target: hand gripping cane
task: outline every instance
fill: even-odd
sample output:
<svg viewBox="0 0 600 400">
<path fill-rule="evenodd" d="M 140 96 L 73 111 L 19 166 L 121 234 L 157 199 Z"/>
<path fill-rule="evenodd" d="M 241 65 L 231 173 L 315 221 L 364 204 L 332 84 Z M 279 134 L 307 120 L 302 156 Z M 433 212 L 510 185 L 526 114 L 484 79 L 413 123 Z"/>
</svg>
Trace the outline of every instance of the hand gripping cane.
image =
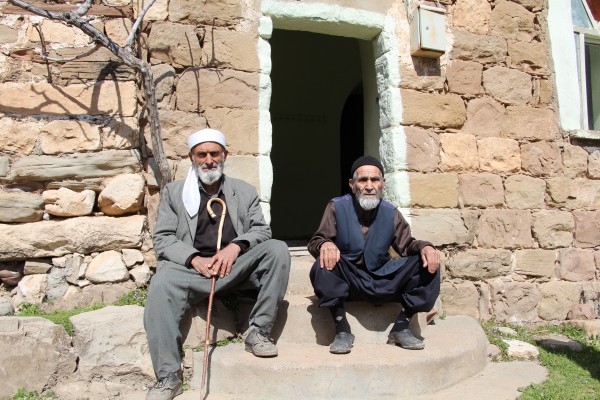
<svg viewBox="0 0 600 400">
<path fill-rule="evenodd" d="M 212 279 L 207 312 L 206 325 L 203 368 L 201 390 L 205 388 L 206 379 L 208 363 L 208 359 L 211 316 L 213 300 L 215 290 L 216 276 L 213 276 Z M 207 204 L 207 210 L 211 218 L 215 219 L 217 216 L 213 211 L 211 206 L 213 202 L 217 202 L 221 204 L 222 208 L 219 225 L 216 249 L 217 254 L 220 251 L 224 218 L 226 211 L 226 204 L 222 199 L 216 198 L 211 198 Z"/>
</svg>

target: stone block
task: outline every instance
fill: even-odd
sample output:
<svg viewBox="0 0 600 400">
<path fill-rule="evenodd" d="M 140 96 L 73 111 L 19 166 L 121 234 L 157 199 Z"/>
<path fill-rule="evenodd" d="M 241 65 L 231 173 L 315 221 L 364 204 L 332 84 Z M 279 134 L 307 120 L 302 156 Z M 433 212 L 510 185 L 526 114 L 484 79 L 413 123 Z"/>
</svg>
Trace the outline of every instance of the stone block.
<svg viewBox="0 0 600 400">
<path fill-rule="evenodd" d="M 460 96 L 453 94 L 442 94 L 424 93 L 406 89 L 401 90 L 403 110 L 403 125 L 415 125 L 425 127 L 460 128 L 464 123 L 466 119 L 466 108 Z"/>
<path fill-rule="evenodd" d="M 593 179 L 600 179 L 600 151 L 596 151 L 589 155 L 588 160 L 588 176 Z"/>
<path fill-rule="evenodd" d="M 456 283 L 450 282 L 442 282 L 440 290 L 440 294 L 445 313 L 449 315 L 467 315 L 479 320 L 479 293 L 475 285 L 469 281 Z"/>
<path fill-rule="evenodd" d="M 580 283 L 568 282 L 552 281 L 538 285 L 542 297 L 539 306 L 539 317 L 547 321 L 554 320 L 562 321 L 566 319 L 568 313 L 573 306 L 578 304 L 581 297 L 582 288 Z"/>
<path fill-rule="evenodd" d="M 89 42 L 89 36 L 76 27 L 67 25 L 58 21 L 54 21 L 49 19 L 43 19 L 40 28 L 44 34 L 44 40 L 46 44 L 53 43 L 65 46 L 72 47 L 86 46 Z M 37 45 L 42 41 L 37 30 L 33 25 L 29 25 L 27 31 L 27 39 Z"/>
<path fill-rule="evenodd" d="M 25 261 L 23 273 L 26 275 L 45 274 L 52 269 L 53 265 L 50 259 L 38 259 L 34 260 L 29 260 Z"/>
<path fill-rule="evenodd" d="M 410 201 L 411 206 L 438 208 L 453 208 L 458 206 L 458 175 L 450 173 L 431 173 L 427 174 L 413 173 L 409 173 Z"/>
<path fill-rule="evenodd" d="M 510 250 L 501 249 L 478 249 L 476 250 L 469 250 L 453 253 L 449 257 L 446 263 L 446 268 L 450 277 L 477 281 L 484 280 L 510 274 L 512 262 Z"/>
<path fill-rule="evenodd" d="M 516 250 L 515 253 L 516 261 L 515 272 L 521 275 L 537 278 L 539 277 L 546 278 L 550 278 L 554 277 L 555 267 L 557 256 L 557 252 L 554 250 L 539 250 Z"/>
<path fill-rule="evenodd" d="M 586 209 L 593 210 L 600 209 L 600 181 L 581 178 L 575 178 L 570 181 L 568 186 L 570 191 L 565 201 L 564 206 L 570 209 Z"/>
<path fill-rule="evenodd" d="M 556 115 L 552 110 L 536 108 L 524 106 L 508 106 L 502 122 L 502 137 L 518 140 L 537 141 L 541 140 L 552 141 L 557 140 L 559 136 L 559 129 Z"/>
<path fill-rule="evenodd" d="M 504 183 L 506 203 L 509 208 L 528 209 L 543 208 L 546 189 L 546 184 L 544 180 L 524 175 L 512 175 L 507 177 Z"/>
<path fill-rule="evenodd" d="M 169 0 L 156 0 L 147 12 L 144 17 L 144 21 L 162 21 L 166 20 L 168 16 L 168 12 Z M 149 0 L 133 0 L 132 3 L 134 15 L 134 18 L 137 19 L 139 14 L 147 4 L 148 4 Z"/>
<path fill-rule="evenodd" d="M 493 313 L 498 321 L 515 322 L 529 322 L 536 321 L 538 317 L 537 307 L 542 297 L 540 292 L 535 284 L 524 282 L 516 282 L 501 278 L 494 278 L 488 282 L 490 289 L 490 298 L 492 305 Z"/>
<path fill-rule="evenodd" d="M 475 234 L 475 227 L 471 225 L 472 217 L 477 213 L 472 211 L 446 210 L 416 209 L 411 212 L 411 224 L 413 236 L 419 239 L 431 241 L 434 245 L 439 246 L 454 244 L 472 244 Z"/>
<path fill-rule="evenodd" d="M 534 142 L 532 143 L 526 143 L 521 146 L 521 158 L 523 171 L 527 172 L 533 175 L 540 176 L 554 176 L 562 173 L 562 162 L 558 143 L 554 142 Z"/>
<path fill-rule="evenodd" d="M 471 96 L 475 96 L 483 93 L 482 80 L 483 65 L 478 62 L 455 60 L 446 68 L 446 76 L 448 81 L 449 91 L 454 93 Z"/>
<path fill-rule="evenodd" d="M 530 73 L 547 75 L 549 73 L 548 60 L 548 49 L 545 43 L 535 42 L 515 42 L 509 41 L 508 45 L 509 65 L 517 67 L 523 71 Z"/>
<path fill-rule="evenodd" d="M 538 103 L 541 105 L 547 105 L 551 104 L 554 92 L 554 89 L 552 81 L 548 79 L 539 79 L 539 98 Z"/>
<path fill-rule="evenodd" d="M 204 29 L 198 29 L 192 25 L 187 25 L 165 21 L 154 23 L 148 39 L 148 49 L 152 58 L 159 60 L 176 68 L 200 66 L 207 64 L 206 54 L 202 50 L 201 44 L 204 34 Z"/>
<path fill-rule="evenodd" d="M 588 154 L 586 150 L 579 146 L 575 146 L 568 143 L 564 143 L 562 157 L 564 175 L 571 178 L 578 177 L 585 177 L 588 169 Z"/>
<path fill-rule="evenodd" d="M 168 64 L 163 63 L 161 64 L 151 66 L 155 86 L 156 92 L 157 101 L 159 102 L 166 98 L 168 99 L 173 93 L 175 89 L 175 79 L 177 74 L 175 70 L 172 66 Z"/>
<path fill-rule="evenodd" d="M 0 83 L 0 92 L 4 95 L 0 96 L 0 112 L 28 115 L 44 114 L 53 115 L 85 114 L 92 115 L 110 115 L 135 116 L 137 109 L 136 84 L 132 82 L 120 82 L 107 80 L 98 82 L 92 85 L 74 84 L 64 87 L 57 86 L 49 83 Z"/>
<path fill-rule="evenodd" d="M 600 211 L 582 211 L 578 210 L 573 212 L 575 223 L 575 246 L 582 248 L 592 248 L 600 245 Z"/>
<path fill-rule="evenodd" d="M 130 149 L 139 146 L 140 140 L 138 120 L 134 117 L 112 119 L 100 128 L 100 132 L 102 144 L 102 148 L 105 150 L 113 149 L 120 150 Z"/>
<path fill-rule="evenodd" d="M 512 0 L 514 1 L 519 4 L 520 4 L 530 11 L 537 12 L 542 10 L 545 8 L 546 0 Z"/>
<path fill-rule="evenodd" d="M 193 112 L 203 111 L 209 108 L 236 108 L 248 110 L 258 109 L 259 74 L 229 70 L 217 70 L 205 68 L 187 68 L 180 77 L 176 87 L 177 99 L 177 109 L 182 111 Z"/>
<path fill-rule="evenodd" d="M 125 248 L 137 248 L 141 245 L 146 217 L 141 215 L 117 218 L 109 217 L 83 217 L 71 218 L 59 221 L 43 221 L 26 224 L 0 224 L 0 237 L 4 238 L 0 243 L 0 261 L 21 260 L 33 258 L 56 257 L 71 253 L 89 254 L 95 252 Z"/>
<path fill-rule="evenodd" d="M 161 121 L 161 128 L 163 140 L 163 148 L 168 158 L 174 159 L 187 158 L 189 153 L 187 142 L 188 136 L 197 131 L 207 127 L 207 123 L 205 117 L 199 114 L 173 110 L 160 110 L 159 114 Z M 152 145 L 148 132 L 146 135 L 146 143 L 152 149 Z"/>
<path fill-rule="evenodd" d="M 507 54 L 507 42 L 505 38 L 496 36 L 479 35 L 463 30 L 454 28 L 452 31 L 454 38 L 454 45 L 451 52 L 451 56 L 455 59 L 471 61 L 476 61 L 484 64 L 491 63 L 500 63 L 505 61 Z"/>
<path fill-rule="evenodd" d="M 586 249 L 568 248 L 559 250 L 560 260 L 560 265 L 558 269 L 557 274 L 560 279 L 576 282 L 583 281 L 590 281 L 596 279 L 596 269 L 594 255 L 594 251 Z"/>
<path fill-rule="evenodd" d="M 40 140 L 40 148 L 44 154 L 53 155 L 69 153 L 96 151 L 100 150 L 100 126 L 82 121 L 74 120 L 56 120 L 47 124 L 41 129 Z"/>
<path fill-rule="evenodd" d="M 404 133 L 406 137 L 406 167 L 410 170 L 425 172 L 431 172 L 436 170 L 439 160 L 439 139 L 437 134 L 421 128 L 415 127 L 404 127 Z"/>
<path fill-rule="evenodd" d="M 253 72 L 260 72 L 260 67 L 257 49 L 258 36 L 243 32 L 226 29 L 216 28 L 216 29 L 208 29 L 204 37 L 203 50 L 208 65 L 223 68 L 229 68 L 242 71 Z"/>
<path fill-rule="evenodd" d="M 490 137 L 500 137 L 504 120 L 505 108 L 503 105 L 489 97 L 483 97 L 470 100 L 467 105 L 467 119 L 461 132 L 474 135 L 479 138 Z"/>
<path fill-rule="evenodd" d="M 477 226 L 479 245 L 484 248 L 504 248 L 508 249 L 529 248 L 533 248 L 533 239 L 531 235 L 532 217 L 529 211 L 521 210 L 486 210 L 482 211 Z"/>
<path fill-rule="evenodd" d="M 459 28 L 469 31 L 476 34 L 486 34 L 489 29 L 489 20 L 491 13 L 491 6 L 487 0 L 464 0 L 454 4 L 451 8 L 451 13 L 453 26 Z"/>
<path fill-rule="evenodd" d="M 504 189 L 501 176 L 488 173 L 463 174 L 459 175 L 459 202 L 462 207 L 497 207 L 503 205 L 504 201 Z"/>
<path fill-rule="evenodd" d="M 573 233 L 575 226 L 573 215 L 569 212 L 565 211 L 547 210 L 541 210 L 533 214 L 533 235 L 541 247 L 547 249 L 553 249 L 561 247 L 570 247 L 573 243 Z"/>
<path fill-rule="evenodd" d="M 512 105 L 525 105 L 532 100 L 532 83 L 531 76 L 526 73 L 513 69 L 501 66 L 495 66 L 488 69 L 483 72 L 483 85 L 487 93 L 497 100 Z"/>
<path fill-rule="evenodd" d="M 470 134 L 456 133 L 442 133 L 440 136 L 440 143 L 441 147 L 440 156 L 440 167 L 442 171 L 453 172 L 461 172 L 476 171 L 479 166 L 479 160 L 477 154 L 477 144 L 476 137 Z"/>
<path fill-rule="evenodd" d="M 129 279 L 129 273 L 127 268 L 122 259 L 120 252 L 112 250 L 101 253 L 91 261 L 85 273 L 85 278 L 91 282 L 96 284 L 105 283 L 115 283 L 125 281 Z"/>
<path fill-rule="evenodd" d="M 243 180 L 256 188 L 260 197 L 261 196 L 259 170 L 259 162 L 258 158 L 254 156 L 236 155 L 231 155 L 227 157 L 225 165 L 225 173 L 229 176 Z"/>
<path fill-rule="evenodd" d="M 45 209 L 49 214 L 59 216 L 68 217 L 88 215 L 91 214 L 95 204 L 95 192 L 91 190 L 84 190 L 80 192 L 76 192 L 67 188 L 61 188 L 57 190 L 48 190 L 43 192 L 43 198 L 45 203 Z"/>
<path fill-rule="evenodd" d="M 7 117 L 0 118 L 0 152 L 5 153 L 10 153 L 22 155 L 27 155 L 32 154 L 41 128 L 43 126 L 43 122 L 25 120 L 20 121 Z"/>
<path fill-rule="evenodd" d="M 546 180 L 547 188 L 547 192 L 551 200 L 554 205 L 558 205 L 566 202 L 572 192 L 571 187 L 572 180 L 568 178 L 560 177 L 554 177 Z"/>
<path fill-rule="evenodd" d="M 98 197 L 98 206 L 103 213 L 107 215 L 114 216 L 130 214 L 135 213 L 140 210 L 143 202 L 144 190 L 145 182 L 143 177 L 138 174 L 121 174 L 107 181 L 106 185 L 100 193 Z"/>
<path fill-rule="evenodd" d="M 9 223 L 19 223 L 40 221 L 43 216 L 43 199 L 39 194 L 26 192 L 10 192 L 0 191 L 0 222 Z"/>
<path fill-rule="evenodd" d="M 227 26 L 236 24 L 243 17 L 242 10 L 242 3 L 238 0 L 206 0 L 200 8 L 195 0 L 171 0 L 169 4 L 168 12 L 170 21 L 183 21 L 194 24 L 201 24 L 219 26 Z"/>
<path fill-rule="evenodd" d="M 480 170 L 488 172 L 516 172 L 520 171 L 521 165 L 521 155 L 518 142 L 512 139 L 504 139 L 491 137 L 481 139 L 477 141 L 478 148 L 479 162 Z"/>
<path fill-rule="evenodd" d="M 0 177 L 5 177 L 8 173 L 10 165 L 10 161 L 9 157 L 5 156 L 0 156 Z"/>
<path fill-rule="evenodd" d="M 259 110 L 246 110 L 223 108 L 216 109 L 210 108 L 205 111 L 206 123 L 210 127 L 222 131 L 226 136 L 229 152 L 235 154 L 257 154 L 259 151 Z"/>
<path fill-rule="evenodd" d="M 413 58 L 413 64 L 407 64 L 400 61 L 400 80 L 399 87 L 405 89 L 409 89 L 425 91 L 442 91 L 444 88 L 444 84 L 445 78 L 440 74 L 438 65 L 432 67 L 429 60 L 424 59 L 417 61 Z"/>
<path fill-rule="evenodd" d="M 67 155 L 62 157 L 46 156 L 32 156 L 22 157 L 13 164 L 9 174 L 9 179 L 18 180 L 47 181 L 74 178 L 80 179 L 85 178 L 113 176 L 122 173 L 134 173 L 140 170 L 140 160 L 138 151 L 122 150 L 110 150 L 97 153 L 79 153 Z"/>
<path fill-rule="evenodd" d="M 505 0 L 501 0 L 495 4 L 490 17 L 490 34 L 505 38 L 523 42 L 531 42 L 536 33 L 535 28 L 535 14 L 529 11 L 521 5 Z"/>
<path fill-rule="evenodd" d="M 17 40 L 18 36 L 18 32 L 14 29 L 5 25 L 0 25 L 0 43 L 3 44 L 8 44 L 15 43 Z"/>
<path fill-rule="evenodd" d="M 109 38 L 121 46 L 124 46 L 130 33 L 133 23 L 130 19 L 120 18 L 114 18 L 112 19 L 107 19 L 104 23 L 105 32 Z"/>
</svg>

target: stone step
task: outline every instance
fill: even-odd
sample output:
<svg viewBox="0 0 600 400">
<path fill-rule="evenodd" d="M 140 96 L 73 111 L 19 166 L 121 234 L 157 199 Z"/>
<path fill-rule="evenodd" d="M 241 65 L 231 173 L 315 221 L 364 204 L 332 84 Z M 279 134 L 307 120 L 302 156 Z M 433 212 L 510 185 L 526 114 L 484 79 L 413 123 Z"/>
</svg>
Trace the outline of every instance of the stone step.
<svg viewBox="0 0 600 400">
<path fill-rule="evenodd" d="M 314 291 L 309 276 L 309 272 L 315 260 L 311 255 L 303 255 L 301 256 L 292 256 L 291 261 L 290 273 L 286 295 L 313 295 Z"/>
<path fill-rule="evenodd" d="M 438 391 L 451 386 L 482 371 L 486 365 L 487 339 L 478 322 L 469 317 L 448 317 L 427 328 L 426 349 L 419 351 L 412 351 L 385 344 L 369 344 L 357 340 L 351 353 L 346 355 L 333 355 L 328 352 L 328 347 L 316 344 L 283 342 L 278 344 L 279 356 L 275 358 L 260 359 L 244 351 L 243 342 L 211 349 L 207 385 L 209 394 L 224 398 L 297 399 L 360 399 L 368 398 L 387 399 L 409 398 Z M 194 353 L 194 374 L 189 386 L 194 390 L 199 390 L 202 376 L 203 352 Z"/>
</svg>

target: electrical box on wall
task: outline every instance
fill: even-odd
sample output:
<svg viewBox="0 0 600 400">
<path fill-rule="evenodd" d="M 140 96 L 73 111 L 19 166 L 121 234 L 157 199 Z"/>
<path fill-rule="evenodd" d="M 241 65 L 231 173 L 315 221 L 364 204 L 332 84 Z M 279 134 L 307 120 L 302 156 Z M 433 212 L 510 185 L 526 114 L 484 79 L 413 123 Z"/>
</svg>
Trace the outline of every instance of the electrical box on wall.
<svg viewBox="0 0 600 400">
<path fill-rule="evenodd" d="M 412 19 L 410 25 L 411 53 L 414 56 L 432 58 L 437 58 L 445 53 L 446 42 L 445 38 L 446 22 L 446 12 L 444 8 L 432 7 L 419 4 L 412 14 Z"/>
</svg>

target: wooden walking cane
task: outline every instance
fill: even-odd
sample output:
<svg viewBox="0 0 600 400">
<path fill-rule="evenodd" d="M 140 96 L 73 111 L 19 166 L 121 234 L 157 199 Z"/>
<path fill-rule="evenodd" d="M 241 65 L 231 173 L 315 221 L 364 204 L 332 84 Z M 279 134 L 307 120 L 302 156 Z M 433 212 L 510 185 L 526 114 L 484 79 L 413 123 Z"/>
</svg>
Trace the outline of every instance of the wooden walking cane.
<svg viewBox="0 0 600 400">
<path fill-rule="evenodd" d="M 208 363 L 208 350 L 210 338 L 210 328 L 213 299 L 215 290 L 216 276 L 213 276 L 212 279 L 207 312 L 204 354 L 203 371 L 202 376 L 201 391 L 203 391 L 205 387 Z M 222 210 L 219 223 L 218 234 L 216 249 L 216 254 L 220 251 L 222 235 L 222 231 L 224 223 L 224 218 L 226 211 L 226 204 L 222 199 L 216 198 L 211 198 L 207 204 L 207 209 L 211 218 L 215 219 L 217 216 L 212 209 L 212 202 L 219 202 L 222 206 Z"/>
</svg>

